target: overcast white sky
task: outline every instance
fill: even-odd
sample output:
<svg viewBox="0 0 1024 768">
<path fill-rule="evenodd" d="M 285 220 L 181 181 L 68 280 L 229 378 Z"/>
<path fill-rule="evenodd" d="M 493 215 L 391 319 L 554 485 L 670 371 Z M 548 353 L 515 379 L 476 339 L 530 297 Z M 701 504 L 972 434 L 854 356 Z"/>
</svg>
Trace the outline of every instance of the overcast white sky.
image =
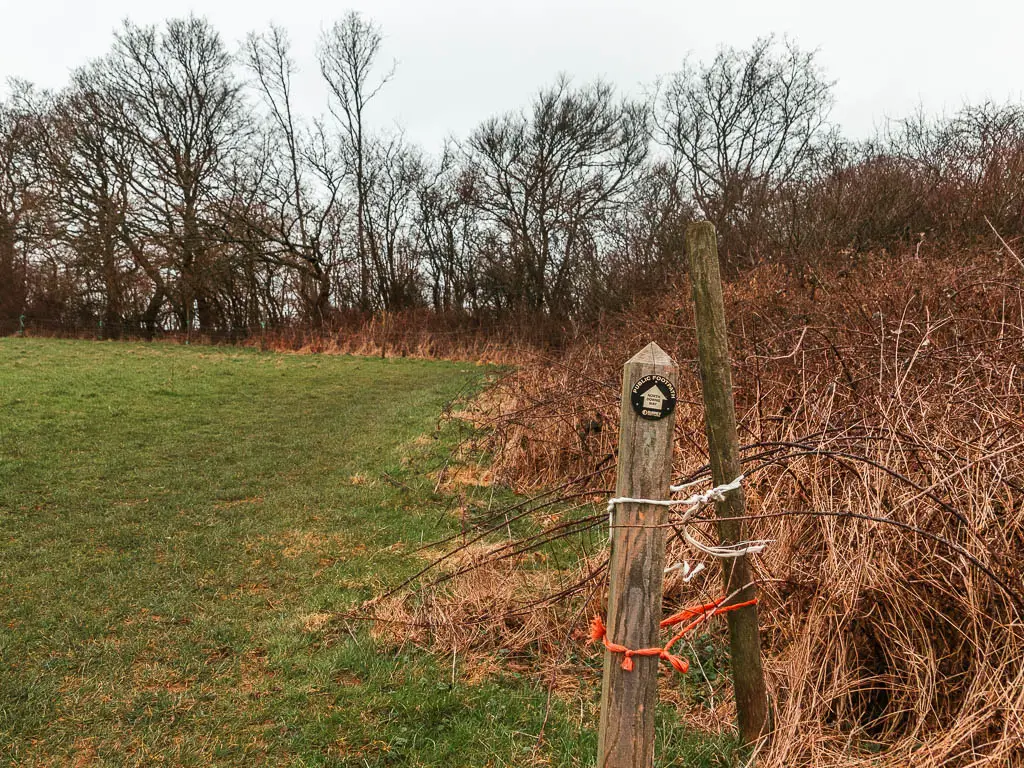
<svg viewBox="0 0 1024 768">
<path fill-rule="evenodd" d="M 376 105 L 373 118 L 383 126 L 398 121 L 412 139 L 434 150 L 448 134 L 463 136 L 489 115 L 525 105 L 536 91 L 564 71 L 580 82 L 600 76 L 631 92 L 678 68 L 688 52 L 706 59 L 722 44 L 745 46 L 762 34 L 788 35 L 805 48 L 820 48 L 820 61 L 837 84 L 834 118 L 850 136 L 866 136 L 888 116 L 904 116 L 920 104 L 932 112 L 953 111 L 967 101 L 1019 99 L 1024 91 L 1024 47 L 1019 43 L 1024 22 L 1024 2 L 985 0 L 972 2 L 885 0 L 845 2 L 782 0 L 698 2 L 694 0 L 520 0 L 511 3 L 487 0 L 161 0 L 0 0 L 0 81 L 19 76 L 51 89 L 63 85 L 70 70 L 109 49 L 112 33 L 126 17 L 143 24 L 194 11 L 209 18 L 233 48 L 248 32 L 274 21 L 289 29 L 303 74 L 299 105 L 308 114 L 323 110 L 313 53 L 319 32 L 348 9 L 360 10 L 384 27 L 384 56 L 398 60 L 396 78 Z"/>
</svg>

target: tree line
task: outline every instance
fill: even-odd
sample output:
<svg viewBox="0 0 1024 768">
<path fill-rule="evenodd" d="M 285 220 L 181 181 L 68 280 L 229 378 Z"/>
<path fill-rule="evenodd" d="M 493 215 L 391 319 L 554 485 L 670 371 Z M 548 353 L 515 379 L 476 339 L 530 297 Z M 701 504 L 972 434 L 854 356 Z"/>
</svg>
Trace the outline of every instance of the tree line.
<svg viewBox="0 0 1024 768">
<path fill-rule="evenodd" d="M 79 68 L 64 89 L 48 93 L 14 81 L 0 104 L 0 332 L 15 329 L 19 318 L 150 334 L 167 329 L 233 333 L 300 323 L 329 329 L 348 319 L 416 309 L 469 318 L 543 318 L 580 321 L 627 306 L 637 292 L 655 290 L 684 268 L 682 232 L 693 218 L 707 218 L 718 226 L 727 268 L 736 270 L 771 259 L 801 271 L 824 259 L 871 250 L 967 242 L 998 230 L 1005 238 L 1024 234 L 1024 110 L 1018 105 L 980 104 L 942 118 L 919 114 L 889 123 L 868 141 L 847 141 L 829 120 L 834 88 L 814 55 L 789 41 L 764 38 L 744 49 L 723 48 L 709 62 L 689 62 L 633 99 L 601 81 L 579 84 L 564 76 L 539 91 L 528 106 L 486 120 L 467 136 L 428 153 L 399 130 L 374 130 L 375 97 L 399 74 L 381 58 L 382 29 L 355 12 L 327 27 L 315 51 L 326 98 L 322 115 L 301 115 L 295 104 L 296 65 L 287 32 L 276 26 L 252 34 L 235 50 L 202 18 L 191 16 L 148 27 L 124 22 L 107 54 Z"/>
</svg>

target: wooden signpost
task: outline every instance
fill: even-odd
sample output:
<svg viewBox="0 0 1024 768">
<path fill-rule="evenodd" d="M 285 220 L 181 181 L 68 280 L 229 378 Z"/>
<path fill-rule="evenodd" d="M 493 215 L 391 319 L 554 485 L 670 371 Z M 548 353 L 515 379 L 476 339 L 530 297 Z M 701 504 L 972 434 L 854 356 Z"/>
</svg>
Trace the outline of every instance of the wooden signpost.
<svg viewBox="0 0 1024 768">
<path fill-rule="evenodd" d="M 615 641 L 631 648 L 645 648 L 658 645 L 665 560 L 666 530 L 654 527 L 667 521 L 668 509 L 658 505 L 622 503 L 614 508 L 609 572 L 608 633 Z M 677 366 L 662 349 L 652 342 L 624 365 L 616 497 L 668 499 L 675 420 L 674 408 L 657 419 L 642 414 L 663 392 L 637 392 L 640 408 L 633 407 L 634 388 L 645 377 L 663 377 L 674 389 L 677 384 Z M 658 666 L 658 657 L 637 657 L 632 672 L 621 669 L 622 657 L 605 650 L 602 692 L 598 766 L 605 768 L 648 768 L 653 765 Z"/>
</svg>

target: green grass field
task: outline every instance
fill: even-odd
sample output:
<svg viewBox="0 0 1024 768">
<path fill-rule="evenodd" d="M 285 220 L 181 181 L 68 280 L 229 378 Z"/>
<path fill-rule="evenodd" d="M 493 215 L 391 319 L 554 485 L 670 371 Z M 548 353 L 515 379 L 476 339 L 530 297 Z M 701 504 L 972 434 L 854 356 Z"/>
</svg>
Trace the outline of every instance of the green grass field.
<svg viewBox="0 0 1024 768">
<path fill-rule="evenodd" d="M 410 647 L 398 650 L 376 647 L 365 629 L 324 620 L 357 604 L 416 565 L 402 548 L 445 532 L 444 499 L 434 493 L 432 476 L 444 460 L 453 428 L 437 429 L 444 404 L 483 385 L 487 370 L 470 364 L 269 354 L 232 349 L 0 338 L 0 766 L 412 766 L 593 765 L 596 696 L 583 708 L 554 699 L 531 677 L 497 673 L 491 680 L 473 685 L 453 680 L 451 663 Z M 666 712 L 660 751 L 672 765 L 727 765 L 727 746 L 695 740 Z"/>
</svg>

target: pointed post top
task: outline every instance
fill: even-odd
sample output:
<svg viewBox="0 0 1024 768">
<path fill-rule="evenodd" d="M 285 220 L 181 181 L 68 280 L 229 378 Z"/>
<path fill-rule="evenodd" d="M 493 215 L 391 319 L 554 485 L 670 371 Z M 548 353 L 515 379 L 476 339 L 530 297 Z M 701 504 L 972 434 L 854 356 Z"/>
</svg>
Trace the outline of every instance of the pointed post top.
<svg viewBox="0 0 1024 768">
<path fill-rule="evenodd" d="M 638 364 L 649 365 L 661 368 L 675 368 L 676 364 L 672 359 L 659 345 L 652 341 L 652 342 L 635 354 L 625 365 Z"/>
</svg>

